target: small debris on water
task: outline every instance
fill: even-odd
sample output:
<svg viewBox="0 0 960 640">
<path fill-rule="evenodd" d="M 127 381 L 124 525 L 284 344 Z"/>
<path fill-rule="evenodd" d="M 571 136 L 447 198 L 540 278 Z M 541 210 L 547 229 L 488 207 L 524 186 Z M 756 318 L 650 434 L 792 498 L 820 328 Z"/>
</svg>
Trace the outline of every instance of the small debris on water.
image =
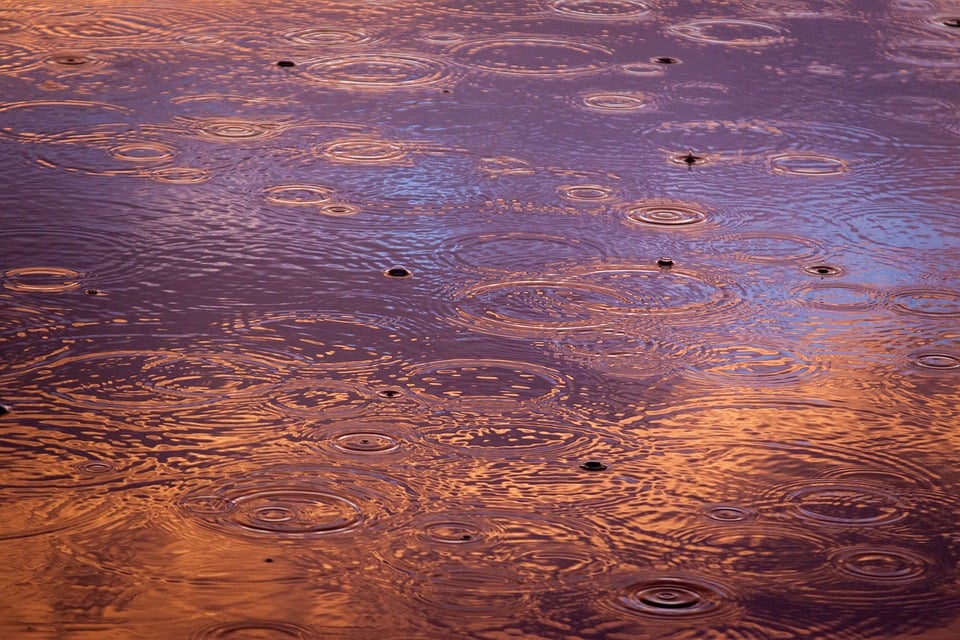
<svg viewBox="0 0 960 640">
<path fill-rule="evenodd" d="M 674 263 L 673 259 L 669 257 L 661 257 L 657 260 L 657 264 L 659 267 L 666 268 L 673 267 Z"/>
<path fill-rule="evenodd" d="M 0 405 L 0 416 L 6 415 L 12 411 L 12 409 L 9 405 L 1 404 Z"/>
<path fill-rule="evenodd" d="M 388 277 L 397 278 L 406 278 L 412 276 L 412 272 L 406 268 L 401 266 L 394 266 L 384 272 Z"/>
<path fill-rule="evenodd" d="M 275 64 L 279 67 L 287 68 L 296 66 L 294 61 L 289 60 L 280 60 Z"/>
<path fill-rule="evenodd" d="M 607 469 L 607 466 L 601 462 L 597 461 L 587 461 L 580 465 L 580 468 L 587 471 L 602 471 Z"/>
</svg>

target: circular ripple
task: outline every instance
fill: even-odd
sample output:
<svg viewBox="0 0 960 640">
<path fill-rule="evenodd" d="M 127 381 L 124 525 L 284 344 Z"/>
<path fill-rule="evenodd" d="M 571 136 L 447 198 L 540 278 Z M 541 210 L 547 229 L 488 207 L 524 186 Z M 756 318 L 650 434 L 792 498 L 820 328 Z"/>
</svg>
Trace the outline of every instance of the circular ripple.
<svg viewBox="0 0 960 640">
<path fill-rule="evenodd" d="M 25 70 L 37 64 L 37 51 L 16 44 L 4 42 L 0 42 L 0 73 Z"/>
<path fill-rule="evenodd" d="M 484 233 L 457 236 L 444 242 L 439 253 L 441 257 L 458 267 L 487 272 L 521 275 L 527 273 L 535 273 L 552 266 L 580 264 L 588 258 L 602 254 L 602 248 L 579 238 L 542 233 L 522 232 Z"/>
<path fill-rule="evenodd" d="M 282 372 L 276 362 L 258 359 L 248 354 L 207 354 L 166 351 L 124 351 L 118 350 L 52 359 L 35 368 L 32 374 L 34 383 L 55 396 L 76 405 L 94 408 L 144 409 L 172 409 L 214 402 L 222 399 L 257 395 L 279 380 Z"/>
<path fill-rule="evenodd" d="M 834 483 L 822 481 L 809 481 L 788 489 L 784 499 L 791 511 L 799 519 L 820 524 L 846 526 L 877 526 L 895 523 L 907 517 L 908 513 L 897 496 L 865 483 Z"/>
<path fill-rule="evenodd" d="M 340 434 L 333 438 L 333 446 L 338 449 L 350 453 L 373 454 L 386 453 L 396 451 L 400 448 L 400 442 L 389 434 L 371 431 L 359 431 Z"/>
<path fill-rule="evenodd" d="M 133 163 L 154 163 L 167 161 L 173 159 L 176 154 L 174 147 L 163 143 L 150 141 L 139 141 L 116 145 L 108 150 L 109 155 L 115 159 Z"/>
<path fill-rule="evenodd" d="M 359 164 L 387 164 L 401 162 L 406 159 L 406 151 L 402 145 L 390 141 L 372 138 L 347 138 L 332 141 L 318 148 L 317 153 L 323 157 L 336 162 Z"/>
<path fill-rule="evenodd" d="M 647 315 L 656 314 L 685 314 L 711 311 L 733 300 L 725 285 L 709 281 L 698 275 L 677 270 L 651 270 L 629 267 L 611 266 L 579 274 L 575 280 L 616 291 L 628 300 L 628 304 L 614 307 L 603 305 L 595 310 L 607 313 L 621 313 Z"/>
<path fill-rule="evenodd" d="M 322 416 L 340 418 L 358 415 L 371 410 L 370 392 L 359 385 L 327 379 L 306 380 L 298 379 L 279 387 L 272 395 L 270 402 L 284 414 L 315 419 Z"/>
<path fill-rule="evenodd" d="M 360 527 L 375 528 L 410 504 L 412 494 L 407 486 L 391 476 L 345 467 L 312 467 L 300 465 L 292 467 L 281 467 L 240 478 L 221 487 L 208 488 L 185 496 L 178 503 L 184 513 L 204 526 L 220 531 L 259 538 L 292 539 L 311 538 L 348 532 Z"/>
<path fill-rule="evenodd" d="M 37 293 L 59 293 L 73 290 L 79 288 L 83 282 L 81 274 L 71 269 L 55 267 L 25 267 L 9 269 L 0 273 L 0 280 L 5 288 L 16 292 Z"/>
<path fill-rule="evenodd" d="M 829 156 L 812 153 L 784 153 L 770 157 L 771 169 L 775 174 L 798 176 L 838 176 L 849 172 L 849 165 L 843 160 Z"/>
<path fill-rule="evenodd" d="M 712 505 L 703 509 L 702 513 L 705 518 L 719 522 L 728 523 L 745 522 L 756 518 L 756 512 L 751 509 L 729 504 L 721 504 L 717 505 Z"/>
<path fill-rule="evenodd" d="M 558 332 L 603 327 L 616 319 L 600 311 L 607 309 L 624 309 L 631 301 L 614 288 L 562 281 L 511 281 L 479 286 L 464 292 L 459 297 L 454 320 L 471 330 L 507 337 L 548 335 Z"/>
<path fill-rule="evenodd" d="M 655 58 L 653 62 L 630 62 L 622 64 L 618 66 L 619 71 L 628 75 L 642 77 L 655 77 L 664 75 L 665 71 L 662 64 L 674 64 L 681 61 L 671 58 Z M 669 63 L 659 62 L 664 60 L 672 60 Z"/>
<path fill-rule="evenodd" d="M 575 185 L 563 185 L 557 188 L 558 194 L 563 198 L 570 201 L 582 204 L 602 203 L 611 201 L 617 198 L 618 194 L 616 190 L 608 186 L 593 184 L 579 184 Z"/>
<path fill-rule="evenodd" d="M 872 582 L 895 583 L 914 581 L 923 578 L 930 568 L 935 563 L 921 555 L 907 549 L 892 547 L 881 547 L 860 546 L 841 549 L 832 555 L 832 563 L 843 572 L 849 575 Z"/>
<path fill-rule="evenodd" d="M 875 306 L 878 301 L 877 293 L 870 288 L 851 284 L 836 284 L 834 285 L 814 285 L 797 289 L 793 291 L 792 297 L 805 305 L 830 310 L 849 310 L 853 311 L 866 309 Z"/>
<path fill-rule="evenodd" d="M 485 532 L 480 524 L 464 520 L 444 519 L 437 519 L 436 521 L 430 522 L 424 526 L 420 534 L 422 539 L 428 543 L 451 544 L 457 545 L 477 542 L 483 539 Z"/>
<path fill-rule="evenodd" d="M 927 351 L 911 354 L 908 359 L 909 363 L 914 366 L 925 370 L 944 371 L 960 369 L 960 356 L 955 355 L 950 353 Z"/>
<path fill-rule="evenodd" d="M 628 114 L 640 111 L 648 111 L 653 110 L 654 106 L 649 100 L 646 95 L 638 92 L 607 92 L 597 91 L 581 94 L 578 98 L 577 105 L 592 111 L 613 114 L 621 113 Z"/>
<path fill-rule="evenodd" d="M 311 629 L 297 624 L 273 620 L 255 619 L 247 619 L 238 621 L 217 623 L 206 626 L 194 632 L 191 636 L 191 640 L 224 640 L 261 637 L 266 638 L 292 638 L 296 640 L 310 640 L 317 637 Z"/>
<path fill-rule="evenodd" d="M 31 492 L 27 493 L 11 493 L 6 489 L 0 496 L 0 540 L 7 540 L 25 538 L 78 527 L 89 522 L 96 522 L 109 515 L 103 499 L 103 492 L 96 494 L 82 494 L 66 488 L 52 492 L 46 492 L 42 495 Z"/>
<path fill-rule="evenodd" d="M 936 317 L 960 317 L 960 294 L 954 291 L 941 289 L 909 289 L 896 292 L 892 298 L 894 309 L 913 315 Z"/>
<path fill-rule="evenodd" d="M 489 455 L 500 459 L 509 456 L 538 454 L 573 459 L 582 455 L 599 439 L 597 429 L 585 427 L 563 412 L 499 412 L 494 417 L 481 412 L 470 413 L 457 411 L 456 420 L 444 421 L 423 426 L 424 439 L 440 446 L 471 455 Z"/>
<path fill-rule="evenodd" d="M 211 174 L 208 170 L 200 168 L 182 167 L 168 167 L 152 171 L 149 175 L 150 178 L 158 182 L 174 184 L 195 184 L 204 182 L 210 179 Z"/>
<path fill-rule="evenodd" d="M 303 371 L 327 371 L 334 370 L 356 372 L 380 367 L 396 359 L 389 353 L 402 342 L 395 329 L 386 319 L 360 314 L 317 314 L 302 312 L 277 312 L 249 319 L 242 328 L 233 330 L 244 342 L 275 353 L 281 358 L 299 363 Z"/>
<path fill-rule="evenodd" d="M 610 50 L 599 46 L 567 40 L 519 35 L 472 41 L 457 47 L 453 50 L 466 64 L 482 70 L 510 74 L 533 75 L 562 75 L 587 73 L 601 69 L 612 54 Z"/>
<path fill-rule="evenodd" d="M 644 17 L 650 15 L 652 10 L 646 3 L 639 0 L 550 0 L 547 4 L 548 9 L 563 16 L 587 20 L 606 20 L 619 21 Z"/>
<path fill-rule="evenodd" d="M 781 27 L 760 21 L 733 19 L 703 19 L 669 27 L 668 32 L 702 43 L 741 46 L 766 46 L 785 41 L 784 31 Z"/>
<path fill-rule="evenodd" d="M 570 381 L 557 371 L 543 366 L 525 362 L 489 359 L 452 359 L 418 364 L 407 368 L 405 380 L 410 388 L 421 397 L 445 403 L 467 401 L 518 403 L 554 399 L 566 393 Z"/>
<path fill-rule="evenodd" d="M 307 28 L 294 30 L 283 35 L 284 39 L 294 44 L 309 46 L 338 46 L 367 44 L 373 40 L 372 36 L 361 31 L 331 27 L 322 28 Z"/>
<path fill-rule="evenodd" d="M 703 362 L 698 364 L 697 375 L 710 380 L 723 381 L 729 384 L 765 385 L 770 384 L 793 384 L 818 374 L 821 369 L 803 357 L 772 345 L 739 344 L 727 346 L 712 346 L 703 354 Z"/>
<path fill-rule="evenodd" d="M 710 158 L 725 157 L 741 157 L 747 154 L 766 154 L 783 142 L 784 131 L 769 122 L 744 120 L 702 120 L 698 121 L 663 122 L 654 125 L 644 131 L 644 137 L 661 149 L 668 150 L 671 155 L 682 149 L 694 149 L 694 155 L 704 155 L 698 150 L 711 149 L 716 151 Z M 686 154 L 680 157 L 681 164 Z"/>
<path fill-rule="evenodd" d="M 129 113 L 126 108 L 116 105 L 100 102 L 77 100 L 27 100 L 0 104 L 0 113 L 4 114 L 4 125 L 0 130 L 0 135 L 10 136 L 33 142 L 69 141 L 71 137 L 90 131 L 91 127 L 114 124 L 122 115 Z M 0 61 L 0 71 L 4 70 Z M 0 54 L 0 60 L 5 58 Z"/>
<path fill-rule="evenodd" d="M 335 192 L 332 188 L 321 186 L 296 184 L 275 185 L 264 189 L 265 199 L 270 203 L 291 206 L 315 206 L 328 204 Z"/>
<path fill-rule="evenodd" d="M 414 88 L 433 85 L 447 80 L 451 73 L 450 65 L 439 59 L 412 53 L 383 53 L 379 54 L 354 54 L 311 61 L 300 66 L 309 79 L 318 83 L 346 88 L 379 90 L 401 88 Z"/>
<path fill-rule="evenodd" d="M 801 236 L 778 233 L 746 233 L 726 235 L 712 242 L 710 246 L 719 253 L 732 254 L 738 259 L 749 262 L 792 263 L 812 257 L 822 252 L 821 247 L 814 241 Z"/>
<path fill-rule="evenodd" d="M 273 137 L 282 131 L 284 126 L 275 122 L 261 122 L 235 118 L 224 118 L 222 119 L 200 120 L 190 122 L 190 126 L 197 136 L 203 139 L 215 142 L 241 142 L 262 140 Z"/>
<path fill-rule="evenodd" d="M 649 204 L 637 203 L 626 207 L 626 216 L 630 221 L 646 225 L 652 225 L 664 227 L 681 227 L 699 224 L 707 220 L 707 213 L 700 208 L 682 203 L 671 203 L 666 202 Z"/>
<path fill-rule="evenodd" d="M 479 616 L 501 616 L 521 608 L 531 599 L 531 587 L 522 577 L 508 566 L 487 565 L 474 567 L 457 561 L 448 561 L 435 564 L 409 586 L 413 599 L 439 615 L 472 618 Z"/>
<path fill-rule="evenodd" d="M 729 590 L 718 583 L 697 577 L 674 575 L 645 578 L 631 582 L 618 590 L 618 608 L 625 610 L 629 613 L 655 619 L 694 619 L 705 618 L 720 614 L 731 606 L 732 598 Z"/>
<path fill-rule="evenodd" d="M 159 12 L 149 9 L 137 10 L 132 8 L 125 10 L 93 11 L 65 11 L 45 13 L 43 17 L 52 21 L 38 26 L 45 33 L 64 38 L 72 38 L 112 43 L 129 42 L 164 41 L 169 37 L 170 28 L 182 20 L 184 24 L 189 24 L 201 17 L 194 13 L 177 10 L 173 12 L 169 9 Z"/>
</svg>

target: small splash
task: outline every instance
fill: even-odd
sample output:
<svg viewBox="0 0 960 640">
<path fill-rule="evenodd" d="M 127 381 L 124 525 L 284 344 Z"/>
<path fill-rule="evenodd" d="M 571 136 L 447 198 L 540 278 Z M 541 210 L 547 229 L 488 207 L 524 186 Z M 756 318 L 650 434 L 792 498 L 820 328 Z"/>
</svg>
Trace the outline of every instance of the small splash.
<svg viewBox="0 0 960 640">
<path fill-rule="evenodd" d="M 283 184 L 267 187 L 264 191 L 265 200 L 272 203 L 289 206 L 316 206 L 328 203 L 335 193 L 334 189 L 326 186 L 298 184 Z"/>
<path fill-rule="evenodd" d="M 637 92 L 615 92 L 596 91 L 579 95 L 579 105 L 589 110 L 603 113 L 614 114 L 622 113 L 629 114 L 640 111 L 649 111 L 653 109 L 653 105 L 645 94 Z"/>
<path fill-rule="evenodd" d="M 172 160 L 176 154 L 175 148 L 164 143 L 149 141 L 142 141 L 138 142 L 129 142 L 114 146 L 109 149 L 108 153 L 112 158 L 126 162 L 135 163 L 156 163 Z"/>
<path fill-rule="evenodd" d="M 484 539 L 485 532 L 481 525 L 466 521 L 452 520 L 437 520 L 424 526 L 420 536 L 427 542 L 458 545 L 478 542 Z"/>
<path fill-rule="evenodd" d="M 807 274 L 824 277 L 832 277 L 839 276 L 844 274 L 844 269 L 840 266 L 820 263 L 822 264 L 805 265 L 801 267 L 801 271 Z"/>
<path fill-rule="evenodd" d="M 616 190 L 608 186 L 593 184 L 580 184 L 578 185 L 563 185 L 557 188 L 558 194 L 563 198 L 575 202 L 585 204 L 608 202 L 616 199 L 618 195 Z"/>
<path fill-rule="evenodd" d="M 103 61 L 92 55 L 81 53 L 60 53 L 54 54 L 46 58 L 46 62 L 52 65 L 56 65 L 66 67 L 85 67 L 99 64 Z"/>
<path fill-rule="evenodd" d="M 755 511 L 751 509 L 735 505 L 727 504 L 719 504 L 706 507 L 702 510 L 703 516 L 710 520 L 725 523 L 736 523 L 748 521 L 755 519 L 757 515 Z"/>
</svg>

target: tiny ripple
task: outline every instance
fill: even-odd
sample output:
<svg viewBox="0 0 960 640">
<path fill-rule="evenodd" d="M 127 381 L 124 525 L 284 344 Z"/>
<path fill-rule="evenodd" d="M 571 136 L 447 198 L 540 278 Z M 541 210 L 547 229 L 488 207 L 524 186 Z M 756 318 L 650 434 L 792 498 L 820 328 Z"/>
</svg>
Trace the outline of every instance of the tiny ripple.
<svg viewBox="0 0 960 640">
<path fill-rule="evenodd" d="M 270 203 L 288 206 L 316 206 L 328 204 L 335 194 L 334 188 L 316 185 L 294 184 L 282 184 L 268 187 L 264 189 L 264 197 Z"/>
<path fill-rule="evenodd" d="M 374 530 L 388 527 L 391 517 L 410 508 L 413 503 L 413 492 L 405 483 L 389 475 L 346 467 L 312 467 L 299 465 L 294 467 L 277 467 L 234 479 L 184 495 L 177 503 L 183 514 L 203 527 L 226 534 L 244 537 L 283 539 L 301 539 L 348 533 L 358 529 Z"/>
<path fill-rule="evenodd" d="M 388 53 L 368 54 L 358 53 L 309 61 L 299 65 L 307 80 L 319 84 L 348 89 L 385 90 L 428 87 L 451 82 L 454 77 L 454 66 L 445 60 L 417 53 L 392 52 Z"/>
<path fill-rule="evenodd" d="M 297 417 L 314 418 L 320 416 L 344 418 L 361 415 L 371 411 L 371 392 L 360 384 L 323 378 L 306 379 L 301 376 L 295 380 L 278 386 L 270 395 L 269 403 L 283 414 Z"/>
<path fill-rule="evenodd" d="M 852 284 L 821 284 L 802 287 L 793 290 L 791 297 L 805 306 L 829 310 L 852 311 L 860 311 L 877 307 L 880 299 L 878 292 L 867 286 Z"/>
<path fill-rule="evenodd" d="M 514 276 L 538 272 L 545 269 L 576 265 L 591 257 L 602 255 L 603 250 L 599 245 L 577 237 L 544 233 L 522 232 L 488 233 L 484 232 L 457 236 L 445 240 L 439 250 L 439 257 L 453 266 L 470 270 L 512 275 Z"/>
<path fill-rule="evenodd" d="M 560 399 L 568 394 L 571 381 L 567 376 L 551 368 L 527 362 L 478 358 L 474 359 L 453 359 L 421 363 L 408 366 L 399 382 L 404 382 L 410 390 L 424 400 L 444 403 L 477 402 L 489 405 L 523 403 L 540 403 Z"/>
<path fill-rule="evenodd" d="M 726 523 L 741 523 L 757 519 L 757 513 L 754 509 L 733 504 L 716 504 L 704 507 L 701 511 L 702 516 L 707 519 L 712 521 Z"/>
<path fill-rule="evenodd" d="M 801 266 L 800 270 L 806 274 L 822 277 L 834 277 L 843 275 L 845 271 L 844 267 L 828 264 L 818 263 L 816 264 L 810 264 Z"/>
<path fill-rule="evenodd" d="M 379 454 L 397 452 L 401 447 L 401 442 L 389 434 L 376 431 L 350 431 L 335 436 L 332 440 L 332 446 L 341 451 L 356 454 Z"/>
<path fill-rule="evenodd" d="M 80 273 L 71 269 L 60 267 L 22 267 L 8 269 L 0 273 L 0 281 L 7 290 L 23 293 L 62 293 L 80 288 L 83 283 L 84 276 Z"/>
<path fill-rule="evenodd" d="M 831 557 L 832 563 L 843 573 L 866 581 L 885 584 L 912 582 L 925 579 L 930 570 L 936 563 L 927 557 L 908 549 L 886 546 L 861 545 L 837 550 Z"/>
<path fill-rule="evenodd" d="M 179 119 L 181 127 L 169 127 L 170 132 L 183 133 L 204 140 L 212 142 L 239 142 L 260 141 L 278 136 L 291 127 L 286 123 L 271 121 L 258 121 L 241 118 L 216 118 L 210 119 L 184 118 Z"/>
<path fill-rule="evenodd" d="M 786 134 L 783 129 L 773 123 L 761 120 L 703 120 L 699 121 L 662 122 L 644 130 L 644 136 L 659 148 L 676 150 L 689 149 L 699 150 L 704 149 L 714 149 L 713 155 L 718 157 L 750 155 L 768 153 L 782 144 Z"/>
<path fill-rule="evenodd" d="M 616 67 L 618 71 L 629 76 L 642 77 L 657 77 L 665 75 L 663 64 L 675 64 L 681 61 L 671 58 L 655 58 L 650 62 L 629 62 L 620 64 Z M 670 59 L 670 63 L 663 62 Z"/>
<path fill-rule="evenodd" d="M 452 51 L 463 64 L 480 70 L 507 74 L 544 76 L 585 74 L 597 71 L 603 68 L 612 55 L 612 51 L 602 46 L 558 38 L 522 35 L 508 35 L 503 37 L 475 40 L 456 46 Z"/>
<path fill-rule="evenodd" d="M 62 52 L 45 56 L 43 61 L 47 64 L 60 67 L 74 68 L 98 66 L 104 64 L 104 60 L 94 55 L 80 52 Z"/>
<path fill-rule="evenodd" d="M 786 30 L 774 24 L 753 20 L 729 19 L 718 18 L 697 20 L 668 27 L 667 32 L 700 43 L 750 47 L 765 46 L 786 42 Z"/>
<path fill-rule="evenodd" d="M 654 620 L 692 620 L 703 621 L 735 615 L 739 609 L 731 589 L 720 583 L 697 575 L 676 573 L 669 573 L 662 575 L 658 574 L 638 576 L 618 586 L 613 606 L 620 614 L 637 615 Z"/>
<path fill-rule="evenodd" d="M 850 164 L 841 159 L 825 155 L 807 152 L 791 152 L 773 155 L 769 159 L 772 173 L 782 175 L 812 177 L 840 176 L 850 172 Z"/>
<path fill-rule="evenodd" d="M 893 309 L 907 314 L 937 318 L 960 317 L 960 292 L 946 289 L 922 288 L 899 289 L 890 294 Z"/>
<path fill-rule="evenodd" d="M 582 20 L 617 21 L 632 20 L 649 17 L 653 11 L 649 4 L 640 0 L 550 0 L 545 4 L 548 10 L 562 16 Z"/>
<path fill-rule="evenodd" d="M 250 637 L 291 638 L 298 640 L 309 640 L 319 637 L 308 627 L 290 622 L 262 619 L 245 619 L 231 622 L 221 622 L 207 625 L 191 633 L 191 640 L 228 640 L 234 638 Z"/>
<path fill-rule="evenodd" d="M 158 43 L 167 40 L 177 24 L 189 24 L 205 18 L 203 13 L 180 9 L 158 12 L 153 8 L 133 6 L 118 10 L 93 11 L 71 10 L 48 12 L 40 16 L 45 21 L 34 25 L 43 33 L 57 37 L 115 43 Z"/>
</svg>

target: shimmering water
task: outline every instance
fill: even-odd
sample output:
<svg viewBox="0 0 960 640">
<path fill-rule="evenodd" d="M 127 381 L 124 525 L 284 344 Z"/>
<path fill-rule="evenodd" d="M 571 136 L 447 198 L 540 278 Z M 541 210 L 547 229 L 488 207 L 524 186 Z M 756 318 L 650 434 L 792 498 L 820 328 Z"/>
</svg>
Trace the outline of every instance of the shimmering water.
<svg viewBox="0 0 960 640">
<path fill-rule="evenodd" d="M 24 3 L 0 0 L 0 545 L 0 638 L 658 639 L 952 639 L 960 636 L 958 423 L 960 400 L 960 5 L 945 0 L 706 2 L 643 0 L 417 0 Z"/>
</svg>

